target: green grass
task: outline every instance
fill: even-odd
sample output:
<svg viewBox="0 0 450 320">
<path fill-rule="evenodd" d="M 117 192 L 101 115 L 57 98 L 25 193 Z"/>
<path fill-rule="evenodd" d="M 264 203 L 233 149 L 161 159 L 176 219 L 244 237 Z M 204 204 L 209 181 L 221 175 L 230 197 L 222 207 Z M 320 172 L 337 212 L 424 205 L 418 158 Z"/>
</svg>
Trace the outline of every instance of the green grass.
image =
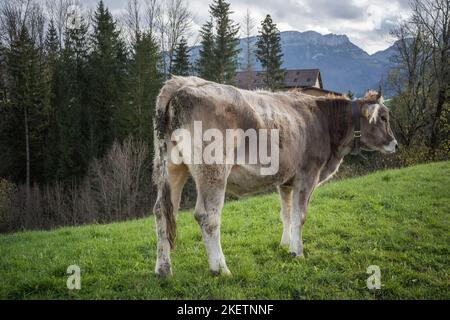
<svg viewBox="0 0 450 320">
<path fill-rule="evenodd" d="M 168 280 L 160 279 L 153 275 L 156 243 L 153 217 L 129 222 L 58 229 L 51 232 L 26 232 L 0 236 L 0 298 L 7 299 L 221 299 L 370 299 L 450 299 L 449 263 L 450 162 L 443 162 L 397 170 L 384 171 L 365 177 L 330 183 L 318 189 L 313 197 L 304 231 L 305 259 L 292 259 L 287 250 L 278 246 L 282 229 L 279 214 L 280 207 L 277 195 L 260 196 L 227 203 L 223 212 L 222 245 L 232 277 L 213 277 L 209 271 L 199 228 L 190 212 L 184 212 L 179 215 L 177 249 L 172 253 L 174 277 Z M 82 289 L 71 291 L 66 288 L 66 268 L 73 264 L 80 265 L 82 274 Z M 382 290 L 369 290 L 366 286 L 368 265 L 378 265 L 381 270 Z"/>
</svg>

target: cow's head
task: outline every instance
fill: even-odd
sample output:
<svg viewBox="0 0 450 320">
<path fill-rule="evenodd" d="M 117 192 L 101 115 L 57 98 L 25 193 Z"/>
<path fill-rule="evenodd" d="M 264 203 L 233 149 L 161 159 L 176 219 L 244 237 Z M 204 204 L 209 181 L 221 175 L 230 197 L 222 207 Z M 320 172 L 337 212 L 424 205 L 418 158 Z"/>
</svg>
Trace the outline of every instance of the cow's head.
<svg viewBox="0 0 450 320">
<path fill-rule="evenodd" d="M 362 117 L 361 122 L 361 141 L 363 145 L 363 149 L 369 151 L 379 151 L 383 153 L 392 153 L 396 152 L 398 145 L 397 141 L 394 136 L 389 123 L 389 109 L 384 104 L 383 98 L 379 92 L 369 91 L 364 98 L 362 107 L 361 108 Z"/>
</svg>

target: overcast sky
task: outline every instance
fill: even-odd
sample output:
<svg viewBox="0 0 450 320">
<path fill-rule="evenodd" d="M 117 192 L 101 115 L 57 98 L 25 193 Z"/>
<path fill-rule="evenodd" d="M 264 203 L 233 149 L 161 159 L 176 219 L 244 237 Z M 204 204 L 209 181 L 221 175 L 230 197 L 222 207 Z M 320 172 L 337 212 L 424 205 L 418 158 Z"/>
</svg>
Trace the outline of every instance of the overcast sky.
<svg viewBox="0 0 450 320">
<path fill-rule="evenodd" d="M 233 19 L 242 24 L 247 8 L 257 22 L 256 34 L 261 20 L 269 13 L 277 24 L 280 31 L 296 30 L 301 31 L 313 30 L 323 34 L 331 33 L 338 34 L 346 34 L 350 40 L 370 54 L 388 47 L 392 42 L 389 36 L 389 31 L 394 23 L 400 19 L 409 16 L 408 0 L 231 0 L 231 7 L 234 12 Z M 191 44 L 195 41 L 199 28 L 208 18 L 208 4 L 212 1 L 206 0 L 187 0 L 194 17 L 193 34 L 190 40 Z M 107 5 L 117 17 L 126 8 L 126 0 L 104 0 Z M 95 5 L 95 1 L 87 0 L 80 0 L 85 6 L 90 7 Z"/>
</svg>

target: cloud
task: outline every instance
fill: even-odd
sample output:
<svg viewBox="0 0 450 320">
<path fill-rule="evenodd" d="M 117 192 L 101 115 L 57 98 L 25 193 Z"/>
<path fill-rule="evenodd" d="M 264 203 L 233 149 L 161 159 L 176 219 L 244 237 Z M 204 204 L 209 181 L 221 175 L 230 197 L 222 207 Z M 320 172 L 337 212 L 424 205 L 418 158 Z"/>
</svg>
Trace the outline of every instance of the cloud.
<svg viewBox="0 0 450 320">
<path fill-rule="evenodd" d="M 325 21 L 333 19 L 341 19 L 350 20 L 359 19 L 364 16 L 364 11 L 359 7 L 351 0 L 332 1 L 326 0 L 310 0 L 306 1 L 309 7 L 316 11 L 313 13 Z"/>
<path fill-rule="evenodd" d="M 270 14 L 281 31 L 294 30 L 303 31 L 312 30 L 322 33 L 346 34 L 350 40 L 369 53 L 384 49 L 392 43 L 389 32 L 395 22 L 408 16 L 409 12 L 408 0 L 285 0 L 281 2 L 277 0 L 230 0 L 231 8 L 234 12 L 233 19 L 240 23 L 244 20 L 244 16 L 248 8 L 259 28 L 259 22 L 264 18 L 266 14 Z M 188 3 L 194 15 L 193 35 L 191 42 L 195 39 L 201 25 L 209 19 L 209 2 L 205 0 L 189 0 Z M 126 7 L 126 1 L 120 0 L 105 0 L 106 5 L 110 8 L 112 12 L 117 12 Z M 81 0 L 87 6 L 95 6 L 90 0 Z M 254 34 L 258 33 L 256 28 Z"/>
</svg>

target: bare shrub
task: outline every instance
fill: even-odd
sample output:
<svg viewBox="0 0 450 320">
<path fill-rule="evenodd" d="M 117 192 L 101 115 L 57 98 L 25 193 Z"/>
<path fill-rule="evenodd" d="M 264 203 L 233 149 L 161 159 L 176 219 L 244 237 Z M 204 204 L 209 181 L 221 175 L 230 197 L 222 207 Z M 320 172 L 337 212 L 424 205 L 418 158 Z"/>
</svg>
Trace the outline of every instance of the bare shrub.
<svg viewBox="0 0 450 320">
<path fill-rule="evenodd" d="M 9 225 L 12 218 L 10 209 L 12 204 L 12 200 L 14 195 L 16 191 L 16 186 L 9 181 L 0 178 L 0 232 L 4 232 L 8 230 L 10 226 Z"/>
<path fill-rule="evenodd" d="M 148 156 L 148 149 L 145 143 L 141 141 L 136 141 L 130 138 L 120 144 L 116 142 L 103 160 L 95 160 L 90 167 L 87 184 L 90 186 L 90 193 L 95 202 L 98 214 L 98 218 L 102 221 L 117 220 L 127 218 L 144 216 L 150 210 L 151 196 L 151 184 L 149 173 L 150 169 L 146 160 Z"/>
<path fill-rule="evenodd" d="M 80 184 L 64 184 L 57 182 L 52 185 L 42 186 L 34 185 L 28 190 L 25 184 L 17 186 L 5 180 L 0 180 L 0 232 L 5 232 L 28 229 L 49 229 L 59 226 L 77 225 L 96 222 L 100 223 L 142 217 L 150 214 L 153 201 L 149 155 L 147 145 L 143 142 L 128 138 L 122 143 L 115 142 L 110 150 L 103 159 L 92 161 L 88 174 Z"/>
</svg>

